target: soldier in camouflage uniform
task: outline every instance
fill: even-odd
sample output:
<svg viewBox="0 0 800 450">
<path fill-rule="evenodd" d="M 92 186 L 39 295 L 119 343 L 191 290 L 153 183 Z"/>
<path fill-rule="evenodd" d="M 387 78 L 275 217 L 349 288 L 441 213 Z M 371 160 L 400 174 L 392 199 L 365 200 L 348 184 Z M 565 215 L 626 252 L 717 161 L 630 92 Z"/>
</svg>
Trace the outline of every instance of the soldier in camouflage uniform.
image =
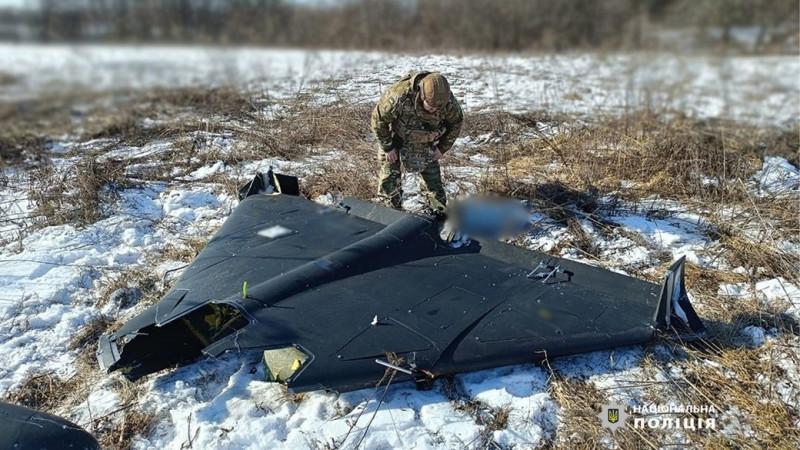
<svg viewBox="0 0 800 450">
<path fill-rule="evenodd" d="M 393 84 L 382 96 L 372 113 L 371 126 L 379 144 L 378 156 L 381 163 L 379 178 L 378 195 L 397 209 L 401 209 L 402 195 L 401 168 L 419 174 L 420 184 L 434 209 L 441 209 L 446 203 L 446 195 L 442 184 L 439 160 L 452 146 L 460 132 L 463 120 L 461 107 L 452 93 L 446 78 L 437 73 L 420 72 L 410 74 Z"/>
</svg>

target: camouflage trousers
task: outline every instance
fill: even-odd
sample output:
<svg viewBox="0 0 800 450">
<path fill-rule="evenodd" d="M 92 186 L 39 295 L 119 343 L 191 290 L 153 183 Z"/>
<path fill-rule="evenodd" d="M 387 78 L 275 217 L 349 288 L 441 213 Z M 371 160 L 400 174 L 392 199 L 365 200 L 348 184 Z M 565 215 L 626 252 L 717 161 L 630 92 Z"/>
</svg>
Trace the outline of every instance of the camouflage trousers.
<svg viewBox="0 0 800 450">
<path fill-rule="evenodd" d="M 401 162 L 389 163 L 386 159 L 385 153 L 382 149 L 378 149 L 378 156 L 381 166 L 380 166 L 378 186 L 378 196 L 389 203 L 393 208 L 400 209 L 402 205 L 402 179 Z M 446 205 L 446 196 L 442 182 L 440 166 L 438 162 L 430 162 L 423 170 L 418 173 L 418 178 L 422 192 L 429 198 L 429 203 L 433 203 L 433 199 L 442 205 Z M 430 205 L 435 208 L 434 204 Z"/>
</svg>

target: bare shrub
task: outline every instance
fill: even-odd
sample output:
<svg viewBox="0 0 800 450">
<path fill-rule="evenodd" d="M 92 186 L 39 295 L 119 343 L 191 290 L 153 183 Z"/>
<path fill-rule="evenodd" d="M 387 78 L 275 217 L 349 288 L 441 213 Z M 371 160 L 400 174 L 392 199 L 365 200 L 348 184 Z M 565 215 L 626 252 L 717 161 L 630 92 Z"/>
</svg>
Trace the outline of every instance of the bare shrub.
<svg viewBox="0 0 800 450">
<path fill-rule="evenodd" d="M 701 430 L 685 430 L 692 441 L 711 446 L 725 444 L 739 447 L 758 446 L 781 446 L 800 439 L 800 433 L 793 425 L 799 418 L 797 408 L 784 403 L 775 389 L 775 382 L 786 375 L 778 362 L 788 355 L 782 344 L 767 344 L 769 350 L 752 349 L 738 341 L 730 338 L 736 327 L 741 326 L 741 321 L 737 319 L 730 325 L 721 326 L 722 332 L 712 327 L 712 336 L 701 345 L 681 347 L 670 352 L 673 356 L 667 360 L 662 358 L 648 359 L 644 367 L 645 372 L 654 372 L 666 378 L 671 382 L 651 385 L 651 394 L 655 399 L 667 396 L 677 399 L 677 404 L 702 405 L 713 405 L 718 412 L 737 416 L 737 411 L 741 412 L 737 420 L 747 420 L 749 430 L 737 430 L 722 440 Z M 720 341 L 719 336 L 726 333 L 730 336 Z M 722 427 L 721 418 L 717 418 L 717 426 Z M 748 413 L 757 410 L 758 414 Z"/>
<path fill-rule="evenodd" d="M 121 407 L 103 416 L 93 418 L 90 427 L 92 434 L 96 437 L 102 448 L 129 449 L 136 438 L 149 436 L 155 423 L 156 415 L 150 412 L 146 412 L 141 409 L 140 400 L 143 390 L 143 386 L 118 379 L 114 381 L 113 389 L 119 395 Z"/>
<path fill-rule="evenodd" d="M 480 434 L 476 438 L 476 442 L 470 442 L 467 446 L 470 447 L 475 443 L 475 448 L 489 448 L 496 444 L 492 441 L 494 432 L 506 428 L 510 415 L 513 410 L 510 405 L 505 405 L 498 407 L 492 407 L 478 400 L 471 398 L 459 381 L 449 377 L 441 378 L 441 391 L 450 401 L 454 409 L 468 415 L 474 420 L 476 424 L 482 427 Z"/>
<path fill-rule="evenodd" d="M 99 162 L 90 156 L 80 161 L 70 172 L 60 173 L 51 165 L 45 165 L 32 171 L 28 196 L 37 206 L 31 216 L 37 217 L 39 226 L 48 226 L 74 222 L 80 225 L 91 224 L 104 217 L 103 204 L 111 199 L 123 179 L 123 168 L 120 163 L 112 160 Z"/>
<path fill-rule="evenodd" d="M 50 372 L 30 375 L 26 380 L 22 382 L 21 386 L 8 396 L 8 400 L 14 403 L 47 412 L 52 412 L 57 408 L 61 406 L 63 399 L 71 395 L 76 389 L 80 383 L 75 377 L 65 380 L 55 374 Z"/>
<path fill-rule="evenodd" d="M 208 241 L 208 239 L 204 237 L 188 237 L 180 240 L 180 244 L 170 243 L 166 244 L 162 257 L 167 260 L 180 261 L 190 263 L 204 247 Z"/>
<path fill-rule="evenodd" d="M 103 432 L 95 432 L 96 436 L 102 448 L 113 448 L 123 450 L 130 449 L 136 437 L 144 437 L 149 436 L 155 424 L 156 415 L 151 413 L 132 408 L 123 410 L 123 415 L 120 420 L 120 424 L 108 429 Z"/>
<path fill-rule="evenodd" d="M 554 4 L 545 0 L 505 0 L 500 3 L 489 0 L 430 0 L 411 2 L 392 0 L 356 0 L 330 3 L 324 7 L 310 8 L 303 4 L 271 0 L 252 0 L 245 2 L 170 2 L 156 3 L 142 2 L 86 3 L 79 9 L 61 9 L 45 1 L 39 9 L 27 10 L 12 19 L 28 26 L 6 31 L 14 39 L 31 39 L 31 30 L 35 30 L 33 38 L 45 41 L 72 41 L 107 39 L 129 42 L 193 42 L 205 44 L 241 44 L 320 48 L 355 48 L 372 50 L 431 51 L 451 50 L 502 51 L 627 48 L 649 49 L 693 44 L 702 48 L 748 51 L 784 51 L 787 38 L 797 33 L 797 25 L 790 20 L 798 16 L 797 1 L 779 0 L 764 3 L 726 0 L 641 2 L 626 0 L 609 0 L 602 2 L 578 0 Z M 673 45 L 658 38 L 657 32 L 665 27 L 685 28 L 689 23 L 694 27 L 695 39 L 686 38 Z M 753 50 L 733 39 L 733 26 L 758 27 L 761 31 Z M 99 31 L 94 23 L 109 24 Z M 442 26 L 440 17 L 448 17 L 446 26 Z"/>
<path fill-rule="evenodd" d="M 11 133 L 7 130 L 5 131 L 0 131 L 0 167 L 18 164 L 27 158 L 40 159 L 43 153 L 46 142 L 44 138 L 39 137 L 29 134 L 23 134 Z"/>
<path fill-rule="evenodd" d="M 369 199 L 375 196 L 377 188 L 375 172 L 378 166 L 375 156 L 376 152 L 370 149 L 365 149 L 357 154 L 348 156 L 349 162 L 339 161 L 326 162 L 319 165 L 312 174 L 305 178 L 301 187 L 305 196 L 312 198 L 328 193 L 365 199 Z"/>
<path fill-rule="evenodd" d="M 152 271 L 145 268 L 132 268 L 110 277 L 110 281 L 104 285 L 98 296 L 97 307 L 102 307 L 110 301 L 114 301 L 121 308 L 128 307 L 135 303 L 140 303 L 148 304 L 153 303 L 159 299 L 163 293 L 160 284 L 160 280 L 154 275 Z"/>
<path fill-rule="evenodd" d="M 240 132 L 246 143 L 255 151 L 262 156 L 274 156 L 292 159 L 311 155 L 314 149 L 340 149 L 348 153 L 362 145 L 370 132 L 368 124 L 371 106 L 351 103 L 343 99 L 328 105 L 319 106 L 310 93 L 297 95 L 286 103 L 281 110 L 261 114 L 254 118 L 256 122 Z"/>
</svg>

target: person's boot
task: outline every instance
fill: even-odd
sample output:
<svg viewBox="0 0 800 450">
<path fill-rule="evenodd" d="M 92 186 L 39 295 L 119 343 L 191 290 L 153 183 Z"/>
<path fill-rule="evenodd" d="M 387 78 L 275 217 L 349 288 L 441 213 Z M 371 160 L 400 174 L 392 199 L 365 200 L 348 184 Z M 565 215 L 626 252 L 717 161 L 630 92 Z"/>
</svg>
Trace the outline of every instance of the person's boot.
<svg viewBox="0 0 800 450">
<path fill-rule="evenodd" d="M 426 193 L 428 214 L 432 216 L 435 220 L 443 222 L 446 220 L 446 200 L 443 202 L 436 198 L 436 196 L 429 192 L 430 193 Z"/>
<path fill-rule="evenodd" d="M 402 210 L 402 199 L 399 197 L 395 197 L 380 196 L 373 198 L 372 202 L 388 208 L 391 208 L 397 210 Z"/>
</svg>

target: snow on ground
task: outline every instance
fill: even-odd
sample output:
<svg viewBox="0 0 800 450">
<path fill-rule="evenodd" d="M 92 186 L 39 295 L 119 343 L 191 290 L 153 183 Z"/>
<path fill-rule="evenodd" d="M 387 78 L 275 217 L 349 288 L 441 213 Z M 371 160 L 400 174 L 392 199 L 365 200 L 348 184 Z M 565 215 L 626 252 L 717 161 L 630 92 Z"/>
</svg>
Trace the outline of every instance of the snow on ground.
<svg viewBox="0 0 800 450">
<path fill-rule="evenodd" d="M 52 370 L 67 377 L 73 368 L 71 362 L 74 357 L 67 347 L 75 331 L 99 314 L 94 305 L 97 290 L 105 272 L 148 266 L 147 254 L 164 249 L 164 245 L 181 237 L 197 235 L 205 236 L 220 225 L 233 206 L 229 197 L 214 195 L 207 186 L 198 186 L 191 189 L 174 189 L 164 184 L 153 184 L 145 188 L 122 191 L 114 214 L 81 230 L 70 225 L 50 226 L 26 237 L 18 245 L 23 249 L 19 253 L 11 246 L 4 247 L 0 255 L 0 315 L 2 326 L 0 338 L 4 363 L 0 370 L 0 391 L 4 392 L 17 385 L 31 373 Z M 29 344 L 35 346 L 36 351 L 32 353 Z"/>
<path fill-rule="evenodd" d="M 755 174 L 751 182 L 757 189 L 758 195 L 776 194 L 780 195 L 785 194 L 791 195 L 800 192 L 800 170 L 789 163 L 785 158 L 775 157 L 766 157 L 764 163 L 762 170 Z"/>
<path fill-rule="evenodd" d="M 174 48 L 169 47 L 39 46 L 0 44 L 0 70 L 20 77 L 20 84 L 0 86 L 0 98 L 10 99 L 44 95 L 60 86 L 101 90 L 237 83 L 261 89 L 278 98 L 334 78 L 347 80 L 331 98 L 344 94 L 373 102 L 387 83 L 407 71 L 425 68 L 446 72 L 469 110 L 497 107 L 512 111 L 556 110 L 589 114 L 642 106 L 673 107 L 699 117 L 728 117 L 788 126 L 798 122 L 797 84 L 800 62 L 797 58 L 685 58 L 661 55 L 495 56 L 401 56 L 373 53 L 312 52 L 283 50 Z M 335 154 L 302 161 L 253 161 L 234 168 L 215 161 L 171 183 L 150 182 L 120 192 L 109 217 L 80 229 L 70 225 L 51 226 L 26 234 L 19 242 L 6 239 L 18 230 L 6 220 L 0 229 L 0 289 L 0 396 L 9 393 L 31 374 L 52 371 L 65 378 L 73 373 L 76 352 L 67 347 L 75 332 L 102 313 L 117 318 L 135 315 L 137 305 L 111 304 L 101 309 L 94 306 L 101 287 L 122 271 L 133 268 L 150 269 L 160 276 L 181 265 L 168 261 L 153 268 L 150 256 L 188 237 L 209 238 L 235 206 L 235 200 L 205 178 L 222 172 L 238 176 L 274 165 L 277 170 L 301 172 Z M 147 379 L 139 405 L 159 418 L 151 435 L 138 438 L 133 448 L 294 448 L 355 447 L 362 438 L 364 448 L 472 448 L 483 439 L 485 421 L 460 408 L 439 389 L 418 392 L 409 383 L 342 394 L 312 392 L 295 399 L 277 384 L 265 382 L 258 355 L 246 353 L 205 360 Z M 529 364 L 458 375 L 454 382 L 489 415 L 508 409 L 508 425 L 491 433 L 490 440 L 504 447 L 531 448 L 550 444 L 564 418 L 552 394 L 547 369 Z M 669 252 L 674 259 L 684 254 L 701 267 L 710 265 L 705 252 L 715 244 L 704 231 L 701 220 L 677 203 L 648 207 L 645 201 L 622 209 L 629 212 L 609 218 L 631 235 L 602 236 L 588 221 L 582 226 L 601 248 L 606 264 L 619 271 L 645 263 L 653 250 Z M 632 347 L 555 360 L 552 369 L 568 377 L 589 382 L 613 401 L 634 404 L 642 394 L 641 348 Z M 785 302 L 787 312 L 800 320 L 800 287 L 780 278 L 749 285 L 721 285 L 719 295 L 770 302 Z M 779 192 L 799 199 L 797 170 L 781 158 L 770 158 L 750 182 L 751 192 Z M 83 425 L 122 406 L 109 376 L 93 387 L 85 402 L 63 413 Z M 568 232 L 541 214 L 531 217 L 539 226 L 525 240 L 530 247 L 549 252 Z M 32 207 L 16 182 L 0 186 L 0 204 L 6 217 L 23 220 Z M 170 142 L 156 141 L 141 147 L 115 147 L 100 158 L 133 159 L 170 152 Z M 75 161 L 61 155 L 71 148 L 99 149 L 109 145 L 103 140 L 80 143 L 60 142 L 53 147 L 53 163 L 63 171 Z M 753 326 L 744 330 L 753 348 L 766 345 L 776 331 Z M 787 404 L 800 396 L 796 381 L 779 385 L 780 395 Z M 148 162 L 127 166 L 129 176 L 148 169 Z M 457 145 L 477 145 L 492 135 L 463 140 Z M 470 157 L 479 167 L 490 160 L 478 152 Z M 787 359 L 784 370 L 796 377 L 799 367 Z M 7 170 L 8 179 L 20 181 L 23 175 Z M 227 136 L 208 136 L 228 147 Z M 417 186 L 410 176 L 406 188 L 413 193 Z M 654 210 L 670 212 L 665 216 L 648 214 Z M 786 249 L 800 255 L 795 243 Z M 413 195 L 406 206 L 415 206 Z"/>
<path fill-rule="evenodd" d="M 16 84 L 0 86 L 0 99 L 28 98 L 68 90 L 108 90 L 124 88 L 140 89 L 154 87 L 238 85 L 263 92 L 274 98 L 282 98 L 329 80 L 347 80 L 334 90 L 324 89 L 317 101 L 337 101 L 344 96 L 359 101 L 376 101 L 387 84 L 408 72 L 422 70 L 438 70 L 449 77 L 455 93 L 467 111 L 496 108 L 514 112 L 546 111 L 590 115 L 607 112 L 618 113 L 645 108 L 670 109 L 700 118 L 728 117 L 763 124 L 791 126 L 798 123 L 800 113 L 798 75 L 800 71 L 800 59 L 788 56 L 718 58 L 644 53 L 633 54 L 524 56 L 516 54 L 501 56 L 398 55 L 385 53 L 155 46 L 142 47 L 0 44 L 0 70 L 21 80 Z"/>
</svg>

